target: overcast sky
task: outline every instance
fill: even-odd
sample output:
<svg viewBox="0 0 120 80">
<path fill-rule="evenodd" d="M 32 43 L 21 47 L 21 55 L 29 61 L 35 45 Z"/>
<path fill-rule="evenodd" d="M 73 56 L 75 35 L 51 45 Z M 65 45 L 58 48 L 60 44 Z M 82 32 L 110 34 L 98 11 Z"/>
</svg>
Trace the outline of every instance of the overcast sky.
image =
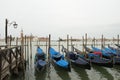
<svg viewBox="0 0 120 80">
<path fill-rule="evenodd" d="M 103 35 L 104 33 L 105 37 L 116 37 L 119 33 L 120 35 L 120 0 L 0 0 L 0 37 L 4 37 L 5 21 L 6 17 L 9 21 L 9 23 L 13 21 L 16 21 L 18 24 L 18 28 L 16 29 L 13 28 L 13 26 L 10 26 L 8 32 L 10 34 L 14 36 L 19 36 L 20 30 L 23 29 L 24 33 L 24 34 L 29 35 L 32 33 L 33 35 L 40 36 L 48 36 L 48 34 L 52 34 L 52 36 L 53 38 L 64 37 L 68 34 L 71 36 L 76 37 L 78 38 L 83 36 L 86 33 L 88 33 L 88 36 L 93 37 L 101 37 L 102 33 Z"/>
</svg>

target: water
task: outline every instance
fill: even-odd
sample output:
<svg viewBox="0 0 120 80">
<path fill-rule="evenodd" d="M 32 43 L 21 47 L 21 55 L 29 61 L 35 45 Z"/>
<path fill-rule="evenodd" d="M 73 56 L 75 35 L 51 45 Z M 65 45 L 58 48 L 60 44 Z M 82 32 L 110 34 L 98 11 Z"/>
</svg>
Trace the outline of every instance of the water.
<svg viewBox="0 0 120 80">
<path fill-rule="evenodd" d="M 68 72 L 64 70 L 57 68 L 51 64 L 49 70 L 48 67 L 45 71 L 41 72 L 36 72 L 34 68 L 34 54 L 35 56 L 37 46 L 35 46 L 36 44 L 36 42 L 33 42 L 32 45 L 32 50 L 29 50 L 29 56 L 27 59 L 28 61 L 25 73 L 25 75 L 24 77 L 21 73 L 19 77 L 13 77 L 9 80 L 120 80 L 120 65 L 116 65 L 112 68 L 103 67 L 95 65 L 92 65 L 92 66 L 91 70 L 88 70 L 80 68 L 76 66 L 72 66 L 71 71 L 72 72 Z M 74 43 L 76 48 L 82 49 L 82 47 L 79 47 L 79 44 L 75 43 Z M 44 51 L 45 52 L 46 52 L 46 48 L 45 46 L 41 46 L 41 47 Z M 61 46 L 63 44 L 66 48 L 66 44 L 64 41 L 62 44 L 61 42 Z M 51 46 L 53 47 L 57 50 L 58 50 L 58 46 Z M 59 43 L 55 42 L 50 43 L 52 44 L 56 44 L 56 45 Z M 46 43 L 44 42 L 42 43 L 39 44 L 45 45 Z M 32 55 L 32 57 L 30 57 L 31 53 Z"/>
</svg>

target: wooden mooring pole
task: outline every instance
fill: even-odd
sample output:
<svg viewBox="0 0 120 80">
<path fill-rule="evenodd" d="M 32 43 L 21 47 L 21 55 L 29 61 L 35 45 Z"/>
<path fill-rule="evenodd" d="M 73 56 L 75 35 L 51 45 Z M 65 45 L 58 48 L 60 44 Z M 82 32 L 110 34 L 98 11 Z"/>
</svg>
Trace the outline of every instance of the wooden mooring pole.
<svg viewBox="0 0 120 80">
<path fill-rule="evenodd" d="M 29 65 L 29 38 L 27 36 L 27 61 Z"/>
<path fill-rule="evenodd" d="M 84 40 L 84 36 L 82 36 L 82 42 L 83 48 L 82 46 L 82 51 L 84 54 L 84 45 L 85 47 Z"/>
<path fill-rule="evenodd" d="M 103 47 L 105 47 L 106 38 L 104 36 L 103 41 Z"/>
<path fill-rule="evenodd" d="M 50 60 L 50 57 L 49 50 L 51 46 L 51 35 L 49 33 L 49 39 L 48 50 L 48 60 Z"/>
<path fill-rule="evenodd" d="M 9 54 L 9 66 L 10 64 L 9 68 L 9 72 L 12 73 L 12 60 L 11 51 Z"/>
<path fill-rule="evenodd" d="M 10 41 L 10 46 L 11 48 L 12 40 L 12 35 L 10 35 L 9 41 L 10 39 L 9 43 Z"/>
<path fill-rule="evenodd" d="M 31 33 L 30 40 L 30 57 L 32 60 L 32 35 Z"/>
<path fill-rule="evenodd" d="M 75 51 L 73 49 L 72 37 L 71 38 L 71 51 Z"/>
<path fill-rule="evenodd" d="M 58 45 L 58 50 L 60 53 L 60 38 L 59 36 Z"/>
<path fill-rule="evenodd" d="M 46 54 L 48 54 L 47 47 L 47 41 L 48 41 L 46 36 Z"/>
<path fill-rule="evenodd" d="M 69 35 L 67 35 L 67 49 L 69 52 Z"/>
<path fill-rule="evenodd" d="M 23 30 L 21 30 L 21 57 L 20 58 L 22 62 L 21 63 L 21 68 L 23 69 L 23 73 L 25 77 L 25 67 L 24 63 L 25 65 L 24 54 L 24 39 L 23 34 Z"/>
<path fill-rule="evenodd" d="M 103 47 L 103 36 L 102 34 L 101 43 L 101 50 Z"/>
<path fill-rule="evenodd" d="M 50 63 L 51 63 L 49 49 L 50 51 L 51 43 L 51 35 L 49 33 L 49 39 L 48 43 L 49 41 L 48 46 L 48 64 L 47 69 L 48 73 L 48 77 L 50 80 Z"/>
<path fill-rule="evenodd" d="M 25 62 L 26 60 L 26 56 L 27 58 L 26 51 L 26 34 L 25 37 L 25 43 L 24 41 L 25 45 L 25 48 L 24 46 L 25 52 L 24 50 L 25 56 Z"/>
<path fill-rule="evenodd" d="M 87 46 L 87 32 L 85 35 L 85 46 Z M 85 49 L 85 53 L 86 55 L 86 51 Z"/>
<path fill-rule="evenodd" d="M 93 41 L 93 45 L 95 48 L 95 44 L 96 40 L 94 36 Z"/>
<path fill-rule="evenodd" d="M 117 43 L 119 46 L 119 35 L 117 35 Z"/>
</svg>

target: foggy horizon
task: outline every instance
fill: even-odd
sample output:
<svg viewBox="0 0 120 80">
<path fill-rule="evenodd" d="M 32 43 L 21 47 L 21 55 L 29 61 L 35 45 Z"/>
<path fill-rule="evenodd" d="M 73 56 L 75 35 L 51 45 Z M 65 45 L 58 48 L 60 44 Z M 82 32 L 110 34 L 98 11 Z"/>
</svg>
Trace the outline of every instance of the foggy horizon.
<svg viewBox="0 0 120 80">
<path fill-rule="evenodd" d="M 102 34 L 106 37 L 108 38 L 117 37 L 120 33 L 119 34 L 120 26 L 120 9 L 119 11 L 120 5 L 119 6 L 120 1 L 118 0 L 19 0 L 21 1 L 13 0 L 3 0 L 1 1 L 0 2 L 0 38 L 3 38 L 5 34 L 5 21 L 6 17 L 9 21 L 9 22 L 16 21 L 17 25 L 18 23 L 18 28 L 16 29 L 14 29 L 12 25 L 9 27 L 8 28 L 8 34 L 11 35 L 16 36 L 20 36 L 20 32 L 22 28 L 23 29 L 24 35 L 32 35 L 30 34 L 37 36 L 45 37 L 51 34 L 53 39 L 57 39 L 60 37 L 66 38 L 67 34 L 71 36 L 76 38 L 80 38 L 85 35 L 86 32 L 88 35 L 88 37 L 95 37 L 100 38 Z"/>
</svg>

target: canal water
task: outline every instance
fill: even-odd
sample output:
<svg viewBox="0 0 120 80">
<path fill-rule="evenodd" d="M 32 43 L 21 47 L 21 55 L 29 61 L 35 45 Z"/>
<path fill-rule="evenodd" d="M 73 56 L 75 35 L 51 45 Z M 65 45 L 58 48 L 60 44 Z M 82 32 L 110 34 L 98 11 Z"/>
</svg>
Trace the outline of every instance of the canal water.
<svg viewBox="0 0 120 80">
<path fill-rule="evenodd" d="M 103 67 L 95 65 L 92 65 L 92 66 L 91 70 L 83 69 L 76 66 L 73 66 L 72 64 L 71 71 L 72 72 L 70 72 L 54 67 L 51 63 L 49 68 L 46 68 L 46 70 L 41 72 L 36 72 L 34 68 L 34 58 L 36 51 L 37 46 L 36 45 L 38 44 L 42 46 L 40 46 L 44 51 L 45 53 L 46 51 L 46 46 L 43 45 L 46 45 L 46 42 L 36 43 L 37 42 L 32 42 L 32 46 L 31 49 L 27 50 L 27 64 L 26 68 L 25 75 L 22 75 L 22 71 L 19 75 L 19 77 L 13 76 L 12 76 L 10 80 L 120 80 L 120 65 L 114 65 L 114 67 L 112 68 Z M 55 43 L 51 43 L 53 48 L 56 48 L 54 49 L 58 50 L 58 42 L 53 42 Z M 72 43 L 74 44 L 76 48 L 82 49 L 82 47 L 80 47 L 80 45 L 76 43 Z M 66 42 L 62 42 L 61 45 L 64 45 L 66 48 Z M 29 47 L 30 49 L 30 46 Z M 70 50 L 70 47 L 69 48 Z"/>
</svg>

